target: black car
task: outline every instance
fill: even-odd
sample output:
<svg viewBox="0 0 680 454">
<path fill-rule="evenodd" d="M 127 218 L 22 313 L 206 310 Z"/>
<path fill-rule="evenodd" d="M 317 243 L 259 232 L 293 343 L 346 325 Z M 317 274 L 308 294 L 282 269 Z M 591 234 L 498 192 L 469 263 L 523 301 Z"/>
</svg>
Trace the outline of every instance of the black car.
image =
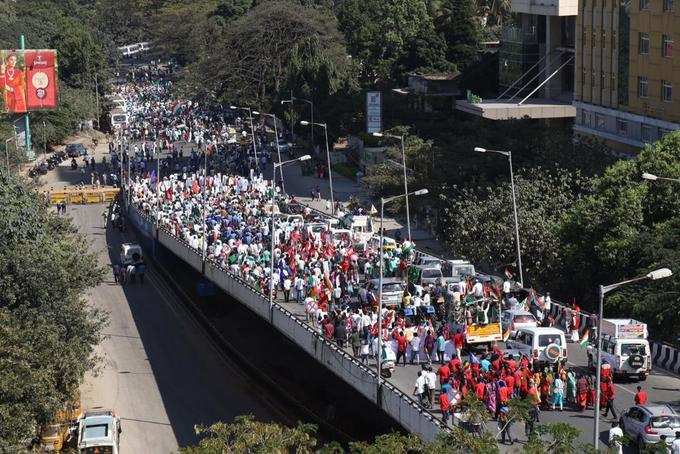
<svg viewBox="0 0 680 454">
<path fill-rule="evenodd" d="M 76 144 L 68 144 L 66 147 L 66 152 L 69 158 L 70 157 L 75 157 L 84 156 L 88 154 L 87 150 L 84 145 L 79 143 L 74 143 Z"/>
</svg>

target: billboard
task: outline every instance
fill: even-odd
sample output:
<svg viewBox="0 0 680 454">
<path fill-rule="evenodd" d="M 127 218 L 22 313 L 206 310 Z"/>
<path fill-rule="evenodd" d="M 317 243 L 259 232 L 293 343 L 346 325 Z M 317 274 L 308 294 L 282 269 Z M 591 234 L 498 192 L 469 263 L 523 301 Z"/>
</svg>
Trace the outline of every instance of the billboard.
<svg viewBox="0 0 680 454">
<path fill-rule="evenodd" d="M 380 132 L 382 129 L 382 115 L 381 92 L 377 91 L 370 91 L 366 93 L 366 113 L 367 133 L 371 134 L 375 132 Z"/>
<path fill-rule="evenodd" d="M 57 91 L 56 50 L 0 50 L 0 88 L 2 92 L 2 109 L 8 113 L 23 113 L 33 110 L 52 109 L 56 108 L 58 92 Z"/>
</svg>

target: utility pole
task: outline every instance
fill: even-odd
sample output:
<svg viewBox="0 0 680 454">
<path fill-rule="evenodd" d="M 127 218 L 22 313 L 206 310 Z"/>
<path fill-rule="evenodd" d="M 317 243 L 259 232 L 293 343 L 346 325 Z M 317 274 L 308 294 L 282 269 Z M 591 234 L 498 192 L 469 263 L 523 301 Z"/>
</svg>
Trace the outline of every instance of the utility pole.
<svg viewBox="0 0 680 454">
<path fill-rule="evenodd" d="M 44 154 L 45 156 L 47 152 L 46 143 L 46 123 L 44 120 L 42 122 L 43 130 L 44 152 Z"/>
<path fill-rule="evenodd" d="M 99 103 L 98 82 L 98 77 L 96 73 L 95 74 L 94 78 L 95 86 L 96 106 L 96 113 L 97 129 L 100 129 L 100 110 Z"/>
<path fill-rule="evenodd" d="M 36 157 L 31 145 L 30 122 L 29 115 L 27 111 L 24 115 L 25 139 L 26 154 L 28 161 L 34 161 Z M 24 34 L 20 35 L 19 44 L 20 50 L 25 51 L 25 39 Z"/>
</svg>

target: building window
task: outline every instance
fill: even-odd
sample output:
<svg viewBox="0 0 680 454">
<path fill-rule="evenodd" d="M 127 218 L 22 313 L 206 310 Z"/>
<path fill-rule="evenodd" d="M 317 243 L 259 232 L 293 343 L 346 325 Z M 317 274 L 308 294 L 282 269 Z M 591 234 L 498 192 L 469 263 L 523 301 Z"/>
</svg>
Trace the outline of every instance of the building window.
<svg viewBox="0 0 680 454">
<path fill-rule="evenodd" d="M 672 102 L 672 83 L 669 82 L 664 80 L 663 82 L 662 80 L 662 100 L 665 102 Z"/>
<path fill-rule="evenodd" d="M 640 11 L 648 9 L 649 4 L 649 0 L 639 0 L 639 7 Z"/>
<path fill-rule="evenodd" d="M 666 35 L 662 35 L 662 53 L 663 57 L 667 57 L 667 58 L 672 56 L 673 46 L 673 41 L 670 36 Z"/>
<path fill-rule="evenodd" d="M 597 113 L 595 114 L 596 124 L 596 129 L 602 130 L 606 130 L 606 120 L 605 116 Z"/>
<path fill-rule="evenodd" d="M 658 132 L 659 134 L 659 138 L 663 138 L 663 137 L 673 131 L 667 129 L 659 128 Z"/>
<path fill-rule="evenodd" d="M 638 76 L 638 97 L 641 98 L 646 98 L 648 95 L 648 81 L 647 77 L 643 76 Z"/>
<path fill-rule="evenodd" d="M 673 0 L 663 0 L 663 11 L 665 12 L 669 12 L 673 10 Z"/>
<path fill-rule="evenodd" d="M 616 122 L 617 134 L 621 136 L 628 136 L 628 122 L 625 120 L 618 118 L 617 118 Z"/>
<path fill-rule="evenodd" d="M 646 143 L 651 143 L 655 141 L 656 139 L 654 136 L 654 131 L 653 126 L 646 124 L 642 124 L 641 127 L 641 140 Z"/>
<path fill-rule="evenodd" d="M 648 33 L 640 32 L 639 35 L 639 54 L 644 55 L 645 55 L 649 54 L 650 48 L 650 40 L 649 35 Z"/>
<path fill-rule="evenodd" d="M 591 117 L 590 112 L 586 110 L 582 110 L 582 125 L 585 126 L 590 127 L 591 125 Z"/>
</svg>

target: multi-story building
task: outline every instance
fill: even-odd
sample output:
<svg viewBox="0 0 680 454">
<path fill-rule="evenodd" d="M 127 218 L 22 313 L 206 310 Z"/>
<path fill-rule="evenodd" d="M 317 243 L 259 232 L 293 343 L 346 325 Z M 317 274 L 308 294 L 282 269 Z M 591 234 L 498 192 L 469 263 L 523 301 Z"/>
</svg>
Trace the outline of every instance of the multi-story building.
<svg viewBox="0 0 680 454">
<path fill-rule="evenodd" d="M 680 6 L 672 0 L 579 0 L 579 12 L 576 24 L 576 59 L 574 105 L 577 110 L 574 128 L 576 134 L 594 136 L 604 140 L 611 148 L 626 152 L 637 151 L 647 143 L 654 142 L 668 132 L 680 128 L 680 93 L 672 91 L 680 89 L 680 55 L 674 52 L 674 40 L 680 35 Z"/>
<path fill-rule="evenodd" d="M 540 119 L 562 118 L 574 119 L 576 109 L 572 106 L 574 87 L 574 68 L 575 20 L 578 9 L 578 0 L 513 0 L 511 6 L 513 14 L 512 22 L 504 27 L 498 52 L 499 62 L 499 96 L 493 100 L 478 100 L 473 97 L 457 102 L 456 109 L 491 119 L 499 120 L 526 117 Z"/>
</svg>

